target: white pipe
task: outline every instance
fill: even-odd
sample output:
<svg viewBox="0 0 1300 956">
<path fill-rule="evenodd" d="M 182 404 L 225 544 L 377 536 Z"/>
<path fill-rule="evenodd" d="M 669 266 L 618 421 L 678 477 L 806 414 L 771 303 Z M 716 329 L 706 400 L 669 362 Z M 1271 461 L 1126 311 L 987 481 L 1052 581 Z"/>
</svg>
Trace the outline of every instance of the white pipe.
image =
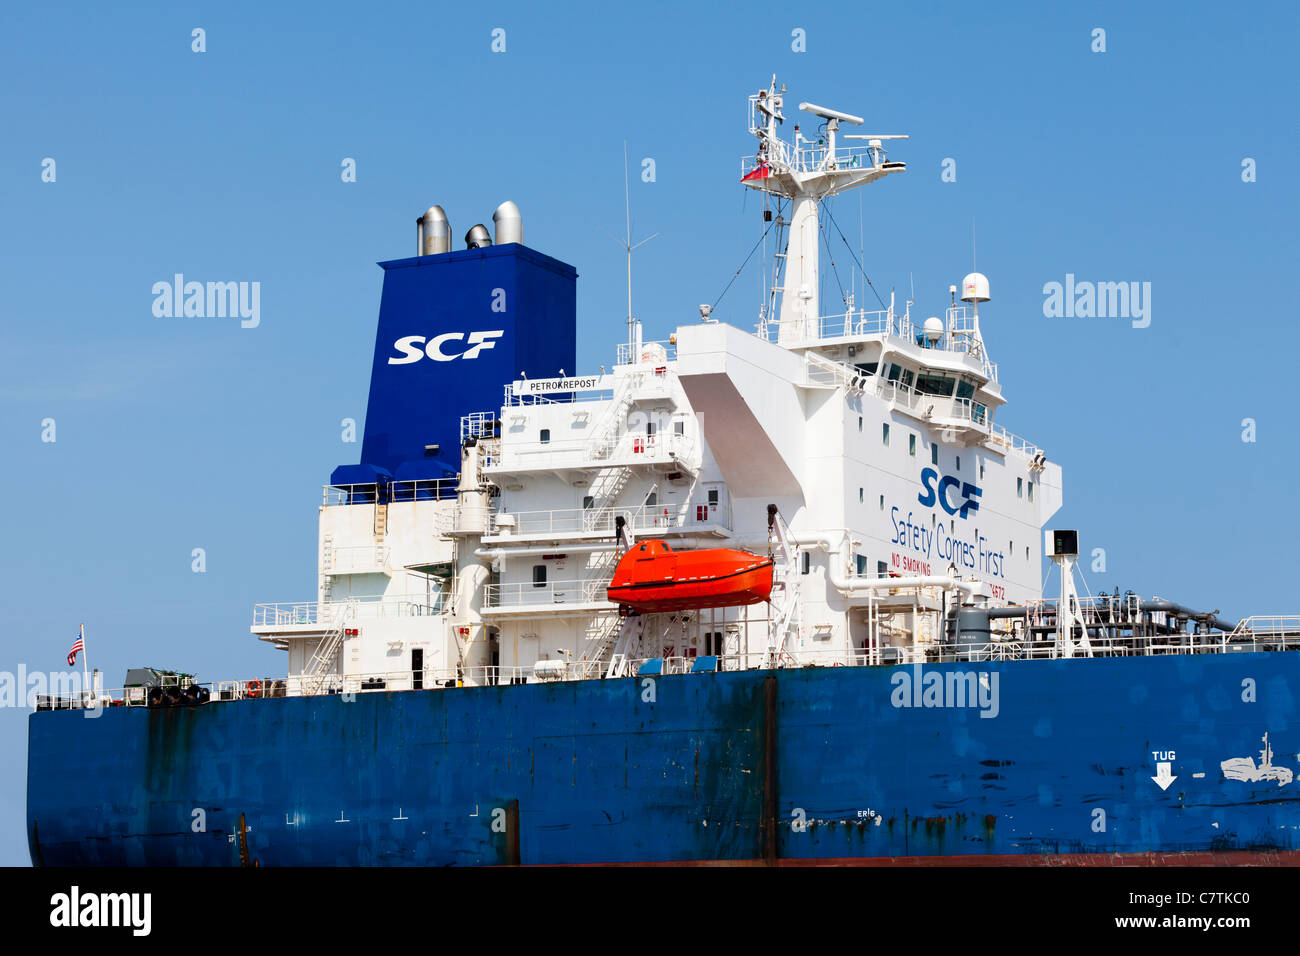
<svg viewBox="0 0 1300 956">
<path fill-rule="evenodd" d="M 828 562 L 830 583 L 846 597 L 851 598 L 862 596 L 867 592 L 904 588 L 937 587 L 961 591 L 971 597 L 984 594 L 983 582 L 962 580 L 951 576 L 922 576 L 862 579 L 847 575 L 848 559 L 845 550 L 848 546 L 848 534 L 839 532 L 840 541 L 836 543 L 828 532 L 807 532 L 800 534 L 792 533 L 792 538 L 800 546 L 813 546 L 830 554 L 832 559 Z"/>
<path fill-rule="evenodd" d="M 614 550 L 620 546 L 613 540 L 598 543 L 573 545 L 556 543 L 541 545 L 512 547 L 478 548 L 474 553 L 477 558 L 490 560 L 500 557 L 529 556 L 542 554 L 573 553 L 589 553 Z M 681 544 L 694 546 L 716 544 L 712 539 L 691 538 L 672 538 L 670 544 L 674 545 Z"/>
</svg>

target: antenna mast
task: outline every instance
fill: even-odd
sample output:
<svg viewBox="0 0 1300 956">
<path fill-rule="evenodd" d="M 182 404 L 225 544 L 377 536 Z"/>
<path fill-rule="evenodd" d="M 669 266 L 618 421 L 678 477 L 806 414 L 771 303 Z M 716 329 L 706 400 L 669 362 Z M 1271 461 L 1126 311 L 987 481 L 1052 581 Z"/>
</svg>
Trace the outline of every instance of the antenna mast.
<svg viewBox="0 0 1300 956">
<path fill-rule="evenodd" d="M 627 287 L 627 310 L 628 342 L 630 353 L 636 350 L 636 337 L 632 307 L 632 252 L 660 234 L 657 232 L 637 243 L 632 242 L 630 219 L 630 192 L 627 161 L 627 143 L 625 139 L 623 143 L 624 159 L 625 203 L 625 218 L 626 228 L 625 239 L 620 240 L 612 236 L 624 249 L 626 253 Z"/>
</svg>

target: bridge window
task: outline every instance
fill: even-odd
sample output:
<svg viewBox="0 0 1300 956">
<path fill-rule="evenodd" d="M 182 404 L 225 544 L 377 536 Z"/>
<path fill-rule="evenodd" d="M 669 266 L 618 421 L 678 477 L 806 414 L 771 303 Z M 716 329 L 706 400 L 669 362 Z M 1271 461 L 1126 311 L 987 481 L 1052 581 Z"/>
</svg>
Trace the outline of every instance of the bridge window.
<svg viewBox="0 0 1300 956">
<path fill-rule="evenodd" d="M 887 376 L 887 381 L 900 383 L 905 388 L 911 388 L 914 376 L 913 372 L 896 364 L 891 364 Z"/>
<path fill-rule="evenodd" d="M 946 396 L 952 396 L 955 382 L 953 378 L 931 373 L 921 373 L 916 378 L 916 389 L 919 393 Z"/>
<path fill-rule="evenodd" d="M 973 397 L 975 388 L 973 382 L 964 378 L 958 381 L 956 392 L 956 396 L 961 399 L 969 399 Z"/>
</svg>

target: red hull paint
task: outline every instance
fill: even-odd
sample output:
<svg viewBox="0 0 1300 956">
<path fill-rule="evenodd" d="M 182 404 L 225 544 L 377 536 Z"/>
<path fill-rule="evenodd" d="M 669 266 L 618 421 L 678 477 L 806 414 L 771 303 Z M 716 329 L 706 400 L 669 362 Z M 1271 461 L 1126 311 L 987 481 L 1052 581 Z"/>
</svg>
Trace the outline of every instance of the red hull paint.
<svg viewBox="0 0 1300 956">
<path fill-rule="evenodd" d="M 734 549 L 709 549 L 675 552 L 663 540 L 651 539 L 638 544 L 620 558 L 607 592 L 610 601 L 644 613 L 651 613 L 738 606 L 761 603 L 769 599 L 773 580 L 773 559 Z"/>
</svg>

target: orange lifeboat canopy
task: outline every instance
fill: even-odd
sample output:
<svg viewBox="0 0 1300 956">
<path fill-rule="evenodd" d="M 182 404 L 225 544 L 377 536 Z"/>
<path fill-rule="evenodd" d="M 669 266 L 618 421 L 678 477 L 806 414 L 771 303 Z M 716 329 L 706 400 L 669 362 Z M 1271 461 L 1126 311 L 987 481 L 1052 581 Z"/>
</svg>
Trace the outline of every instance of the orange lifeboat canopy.
<svg viewBox="0 0 1300 956">
<path fill-rule="evenodd" d="M 619 560 L 607 592 L 610 601 L 642 613 L 651 613 L 749 605 L 768 601 L 772 589 L 774 559 L 735 549 L 710 549 L 675 551 L 662 539 L 650 539 L 638 543 Z"/>
</svg>

